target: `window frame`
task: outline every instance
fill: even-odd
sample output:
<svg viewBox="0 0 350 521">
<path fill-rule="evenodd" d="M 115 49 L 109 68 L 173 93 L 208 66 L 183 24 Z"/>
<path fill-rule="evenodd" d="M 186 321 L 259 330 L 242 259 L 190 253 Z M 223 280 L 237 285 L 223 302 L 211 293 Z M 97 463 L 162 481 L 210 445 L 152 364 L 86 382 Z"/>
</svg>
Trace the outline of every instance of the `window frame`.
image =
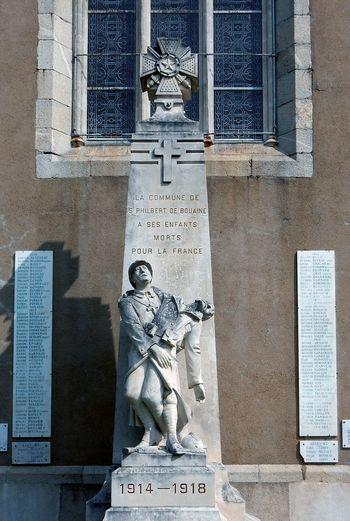
<svg viewBox="0 0 350 521">
<path fill-rule="evenodd" d="M 79 27 L 75 20 L 77 15 L 82 17 L 87 0 L 76 0 L 72 3 L 61 0 L 38 0 L 37 92 L 35 138 L 36 166 L 36 177 L 41 178 L 112 177 L 128 176 L 130 165 L 130 142 L 110 142 L 90 143 L 86 147 L 83 140 L 78 134 L 72 138 L 71 129 L 79 127 L 76 121 L 84 122 L 82 104 L 76 101 L 83 90 L 84 77 L 79 90 L 75 88 L 77 71 L 75 66 L 73 87 L 73 53 L 72 42 L 76 40 Z M 312 88 L 311 21 L 309 0 L 275 0 L 276 6 L 275 20 L 276 44 L 276 117 L 278 129 L 278 141 L 269 146 L 256 143 L 221 143 L 216 140 L 212 146 L 207 142 L 205 151 L 207 176 L 224 177 L 249 177 L 304 178 L 313 176 L 313 111 Z M 141 96 L 140 113 L 147 117 L 148 103 L 147 96 L 137 89 Z M 143 40 L 139 45 L 144 53 L 148 44 Z M 80 45 L 84 50 L 84 33 L 80 30 L 81 38 Z M 76 102 L 72 104 L 72 91 Z M 138 0 L 146 3 L 150 0 Z"/>
<path fill-rule="evenodd" d="M 199 112 L 200 116 L 199 121 L 201 131 L 217 143 L 261 143 L 272 137 L 276 138 L 275 97 L 275 61 L 274 0 L 262 0 L 262 23 L 263 111 L 263 118 L 262 139 L 249 139 L 229 137 L 222 138 L 215 136 L 214 123 L 214 115 L 215 111 L 214 102 L 214 0 L 201 0 L 199 4 L 199 49 L 200 73 Z M 73 89 L 74 97 L 72 123 L 73 135 L 81 137 L 86 145 L 130 144 L 129 137 L 105 138 L 107 137 L 95 138 L 87 136 L 87 95 L 88 13 L 88 0 L 77 0 L 74 4 L 73 24 L 74 28 L 73 41 Z M 151 41 L 151 0 L 136 0 L 136 53 L 141 54 L 146 53 Z M 135 88 L 135 123 L 150 116 L 150 104 L 147 97 L 147 93 L 141 93 L 141 88 Z M 136 78 L 139 78 L 139 60 L 136 60 Z"/>
</svg>

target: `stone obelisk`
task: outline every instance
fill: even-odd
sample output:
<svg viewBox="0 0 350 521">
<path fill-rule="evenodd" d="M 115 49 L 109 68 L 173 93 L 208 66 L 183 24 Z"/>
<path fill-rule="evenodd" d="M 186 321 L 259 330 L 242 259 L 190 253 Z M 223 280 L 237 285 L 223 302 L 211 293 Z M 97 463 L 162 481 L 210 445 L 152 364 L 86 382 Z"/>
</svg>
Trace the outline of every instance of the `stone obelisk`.
<svg viewBox="0 0 350 521">
<path fill-rule="evenodd" d="M 185 115 L 183 98 L 189 99 L 192 85 L 197 83 L 197 57 L 178 40 L 161 38 L 158 51 L 150 48 L 141 61 L 141 79 L 143 87 L 149 94 L 156 107 L 154 116 L 138 124 L 137 131 L 133 136 L 128 194 L 125 243 L 123 291 L 132 289 L 128 278 L 128 268 L 133 261 L 143 258 L 152 265 L 154 273 L 153 285 L 183 297 L 186 302 L 191 302 L 200 297 L 213 302 L 207 194 L 205 172 L 203 136 L 198 129 L 198 123 L 188 120 Z M 203 379 L 208 391 L 205 405 L 196 404 L 184 380 L 181 387 L 188 401 L 194 408 L 193 420 L 190 427 L 206 443 L 208 462 L 221 462 L 221 453 L 214 320 L 204 323 L 201 344 Z M 119 386 L 117 396 L 113 463 L 119 464 L 123 447 L 135 444 L 141 432 L 128 428 L 128 407 L 123 394 L 123 376 L 127 356 L 124 350 L 126 344 L 121 337 L 118 365 L 118 380 Z M 183 368 L 184 358 L 179 356 L 180 376 L 185 374 Z"/>
</svg>

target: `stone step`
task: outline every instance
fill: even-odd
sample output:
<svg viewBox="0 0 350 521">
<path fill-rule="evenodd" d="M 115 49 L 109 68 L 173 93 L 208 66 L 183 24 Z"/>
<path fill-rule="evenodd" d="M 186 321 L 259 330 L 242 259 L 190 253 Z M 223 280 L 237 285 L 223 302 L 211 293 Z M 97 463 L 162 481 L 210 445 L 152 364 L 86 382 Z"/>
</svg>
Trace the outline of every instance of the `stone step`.
<svg viewBox="0 0 350 521">
<path fill-rule="evenodd" d="M 121 464 L 122 467 L 162 467 L 166 466 L 181 467 L 206 466 L 206 455 L 205 451 L 192 452 L 188 451 L 187 453 L 180 455 L 173 455 L 166 451 L 165 447 L 150 447 L 145 450 L 140 450 L 132 452 L 130 448 L 130 453 L 123 452 Z"/>
<path fill-rule="evenodd" d="M 123 508 L 111 507 L 106 513 L 103 521 L 223 521 L 220 515 L 219 510 L 215 507 L 210 508 L 200 507 L 192 508 L 180 507 L 136 508 Z"/>
</svg>

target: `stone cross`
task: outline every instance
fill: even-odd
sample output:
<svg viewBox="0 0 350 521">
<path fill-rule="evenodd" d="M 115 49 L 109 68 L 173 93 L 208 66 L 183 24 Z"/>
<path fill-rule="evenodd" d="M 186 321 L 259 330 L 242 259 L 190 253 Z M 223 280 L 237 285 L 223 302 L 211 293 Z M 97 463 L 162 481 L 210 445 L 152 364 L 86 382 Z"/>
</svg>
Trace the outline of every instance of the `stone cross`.
<svg viewBox="0 0 350 521">
<path fill-rule="evenodd" d="M 154 150 L 154 156 L 160 156 L 163 158 L 161 172 L 162 170 L 162 179 L 163 183 L 171 183 L 173 178 L 172 172 L 173 166 L 172 160 L 176 157 L 180 157 L 182 153 L 182 148 L 176 145 L 176 140 L 168 139 L 164 139 L 162 143 L 162 147 L 156 147 Z"/>
</svg>

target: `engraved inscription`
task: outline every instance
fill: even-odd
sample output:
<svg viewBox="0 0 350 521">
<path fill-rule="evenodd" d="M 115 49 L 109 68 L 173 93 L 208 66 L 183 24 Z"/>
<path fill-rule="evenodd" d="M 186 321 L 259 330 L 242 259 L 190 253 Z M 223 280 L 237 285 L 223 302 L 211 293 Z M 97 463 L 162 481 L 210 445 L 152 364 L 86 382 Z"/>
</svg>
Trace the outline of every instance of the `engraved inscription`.
<svg viewBox="0 0 350 521">
<path fill-rule="evenodd" d="M 300 453 L 303 458 L 305 463 L 334 463 L 338 462 L 338 442 L 334 441 L 328 441 L 316 440 L 314 441 L 308 440 L 300 442 Z"/>
<path fill-rule="evenodd" d="M 298 266 L 298 330 L 299 352 L 299 392 L 300 436 L 337 436 L 337 385 L 336 360 L 335 288 L 334 251 L 300 251 L 297 256 Z"/>
<path fill-rule="evenodd" d="M 196 232 L 200 232 L 201 218 L 208 215 L 207 205 L 203 205 L 200 194 L 168 193 L 140 193 L 133 196 L 133 206 L 129 206 L 127 212 L 137 219 L 137 229 L 143 230 L 143 240 L 145 245 L 131 248 L 131 255 L 150 255 L 155 254 L 161 256 L 174 255 L 178 256 L 203 255 L 203 249 L 200 244 L 196 243 Z"/>
<path fill-rule="evenodd" d="M 32 465 L 39 464 L 50 464 L 51 456 L 50 458 L 51 446 L 49 442 L 12 442 L 12 464 L 22 464 Z"/>
<path fill-rule="evenodd" d="M 164 490 L 168 491 L 172 494 L 206 494 L 206 483 L 173 483 L 169 486 L 164 486 L 160 487 L 150 482 L 146 484 L 140 483 L 137 484 L 133 483 L 120 483 L 120 494 L 151 494 L 156 493 L 160 490 Z"/>
<path fill-rule="evenodd" d="M 51 433 L 51 368 L 52 302 L 52 265 L 53 255 L 51 251 L 18 251 L 15 258 L 15 298 L 14 321 L 14 371 L 13 394 L 13 437 L 49 437 Z"/>
<path fill-rule="evenodd" d="M 350 420 L 348 419 L 342 421 L 342 448 L 350 449 Z"/>
<path fill-rule="evenodd" d="M 0 423 L 0 452 L 6 452 L 8 449 L 8 424 L 6 423 Z"/>
</svg>

